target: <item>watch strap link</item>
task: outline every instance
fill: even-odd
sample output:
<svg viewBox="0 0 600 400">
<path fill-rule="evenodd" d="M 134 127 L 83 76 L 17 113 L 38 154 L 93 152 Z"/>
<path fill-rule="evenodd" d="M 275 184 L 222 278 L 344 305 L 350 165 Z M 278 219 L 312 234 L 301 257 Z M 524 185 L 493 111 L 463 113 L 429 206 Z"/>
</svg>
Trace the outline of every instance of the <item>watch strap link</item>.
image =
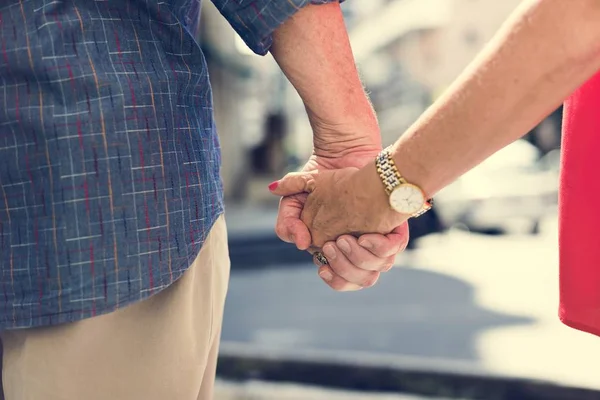
<svg viewBox="0 0 600 400">
<path fill-rule="evenodd" d="M 399 172 L 392 157 L 391 156 L 389 150 L 385 149 L 377 156 L 376 161 L 376 168 L 384 186 L 385 191 L 387 195 L 390 195 L 396 187 L 406 182 Z"/>
<path fill-rule="evenodd" d="M 390 152 L 389 148 L 385 148 L 376 158 L 376 168 L 384 186 L 385 191 L 388 196 L 393 192 L 396 187 L 397 187 L 408 182 L 403 178 L 395 164 Z M 427 199 L 422 209 L 416 213 L 411 216 L 417 218 L 430 210 L 433 206 L 433 198 Z"/>
</svg>

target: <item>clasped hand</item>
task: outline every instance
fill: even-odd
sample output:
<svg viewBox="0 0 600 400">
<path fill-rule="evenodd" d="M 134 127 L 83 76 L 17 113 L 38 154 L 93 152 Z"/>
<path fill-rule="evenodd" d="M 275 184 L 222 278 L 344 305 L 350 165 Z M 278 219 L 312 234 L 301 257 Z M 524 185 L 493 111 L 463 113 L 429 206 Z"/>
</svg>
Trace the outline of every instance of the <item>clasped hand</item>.
<svg viewBox="0 0 600 400">
<path fill-rule="evenodd" d="M 319 276 L 332 288 L 339 291 L 359 290 L 374 285 L 382 272 L 388 271 L 393 265 L 397 253 L 404 250 L 408 242 L 408 229 L 406 218 L 392 211 L 387 203 L 387 197 L 373 167 L 369 165 L 361 169 L 351 167 L 331 170 L 323 169 L 289 174 L 270 186 L 272 194 L 283 196 L 276 231 L 281 240 L 295 243 L 302 251 L 307 249 L 312 253 L 320 249 L 329 261 L 329 265 L 321 265 L 315 258 L 315 262 L 319 267 Z"/>
</svg>

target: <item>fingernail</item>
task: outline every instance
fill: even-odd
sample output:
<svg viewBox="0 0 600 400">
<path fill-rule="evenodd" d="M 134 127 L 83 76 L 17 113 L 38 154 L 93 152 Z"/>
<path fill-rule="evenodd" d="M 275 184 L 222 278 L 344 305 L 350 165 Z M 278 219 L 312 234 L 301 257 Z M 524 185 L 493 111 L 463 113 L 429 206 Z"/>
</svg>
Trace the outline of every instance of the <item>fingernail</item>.
<svg viewBox="0 0 600 400">
<path fill-rule="evenodd" d="M 337 243 L 338 247 L 346 254 L 350 254 L 351 252 L 351 248 L 347 240 L 343 239 L 339 239 Z"/>
<path fill-rule="evenodd" d="M 329 282 L 333 279 L 333 275 L 328 271 L 326 270 L 322 270 L 324 271 L 319 272 L 319 275 L 324 281 Z"/>
<path fill-rule="evenodd" d="M 334 260 L 336 257 L 336 252 L 332 245 L 327 245 L 323 248 L 323 252 L 328 259 L 330 260 Z"/>
<path fill-rule="evenodd" d="M 290 235 L 289 238 L 291 242 L 291 243 L 295 244 L 296 243 L 295 238 L 295 236 L 294 235 Z"/>
<path fill-rule="evenodd" d="M 279 185 L 279 181 L 275 181 L 270 184 L 269 185 L 268 187 L 270 191 L 271 191 L 275 190 L 278 186 Z"/>
<path fill-rule="evenodd" d="M 373 248 L 373 244 L 369 241 L 367 240 L 365 240 L 359 243 L 359 245 L 360 245 L 364 248 L 368 249 L 372 249 Z"/>
</svg>

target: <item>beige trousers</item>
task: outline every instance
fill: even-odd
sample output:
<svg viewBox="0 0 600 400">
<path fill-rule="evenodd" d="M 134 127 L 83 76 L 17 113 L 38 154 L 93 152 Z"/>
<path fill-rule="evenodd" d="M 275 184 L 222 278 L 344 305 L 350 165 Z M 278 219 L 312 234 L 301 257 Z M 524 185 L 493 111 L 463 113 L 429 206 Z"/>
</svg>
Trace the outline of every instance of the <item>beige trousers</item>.
<svg viewBox="0 0 600 400">
<path fill-rule="evenodd" d="M 0 332 L 4 349 L 3 366 L 4 400 L 205 400 L 212 399 L 223 312 L 230 267 L 224 218 L 220 217 L 212 229 L 198 256 L 187 272 L 173 285 L 148 299 L 112 313 L 59 326 Z"/>
</svg>

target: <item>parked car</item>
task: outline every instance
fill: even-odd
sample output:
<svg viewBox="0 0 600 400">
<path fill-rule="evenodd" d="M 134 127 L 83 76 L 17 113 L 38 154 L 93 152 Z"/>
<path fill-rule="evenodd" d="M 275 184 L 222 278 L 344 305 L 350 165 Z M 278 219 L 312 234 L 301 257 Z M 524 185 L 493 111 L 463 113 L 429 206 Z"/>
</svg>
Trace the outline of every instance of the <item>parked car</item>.
<svg viewBox="0 0 600 400">
<path fill-rule="evenodd" d="M 558 195 L 559 150 L 553 151 L 540 158 L 540 151 L 535 146 L 524 140 L 519 140 L 497 153 L 439 193 L 436 197 L 436 209 L 443 225 L 450 227 L 459 226 L 475 232 L 492 234 L 513 233 L 536 233 L 541 220 L 556 211 Z"/>
</svg>

